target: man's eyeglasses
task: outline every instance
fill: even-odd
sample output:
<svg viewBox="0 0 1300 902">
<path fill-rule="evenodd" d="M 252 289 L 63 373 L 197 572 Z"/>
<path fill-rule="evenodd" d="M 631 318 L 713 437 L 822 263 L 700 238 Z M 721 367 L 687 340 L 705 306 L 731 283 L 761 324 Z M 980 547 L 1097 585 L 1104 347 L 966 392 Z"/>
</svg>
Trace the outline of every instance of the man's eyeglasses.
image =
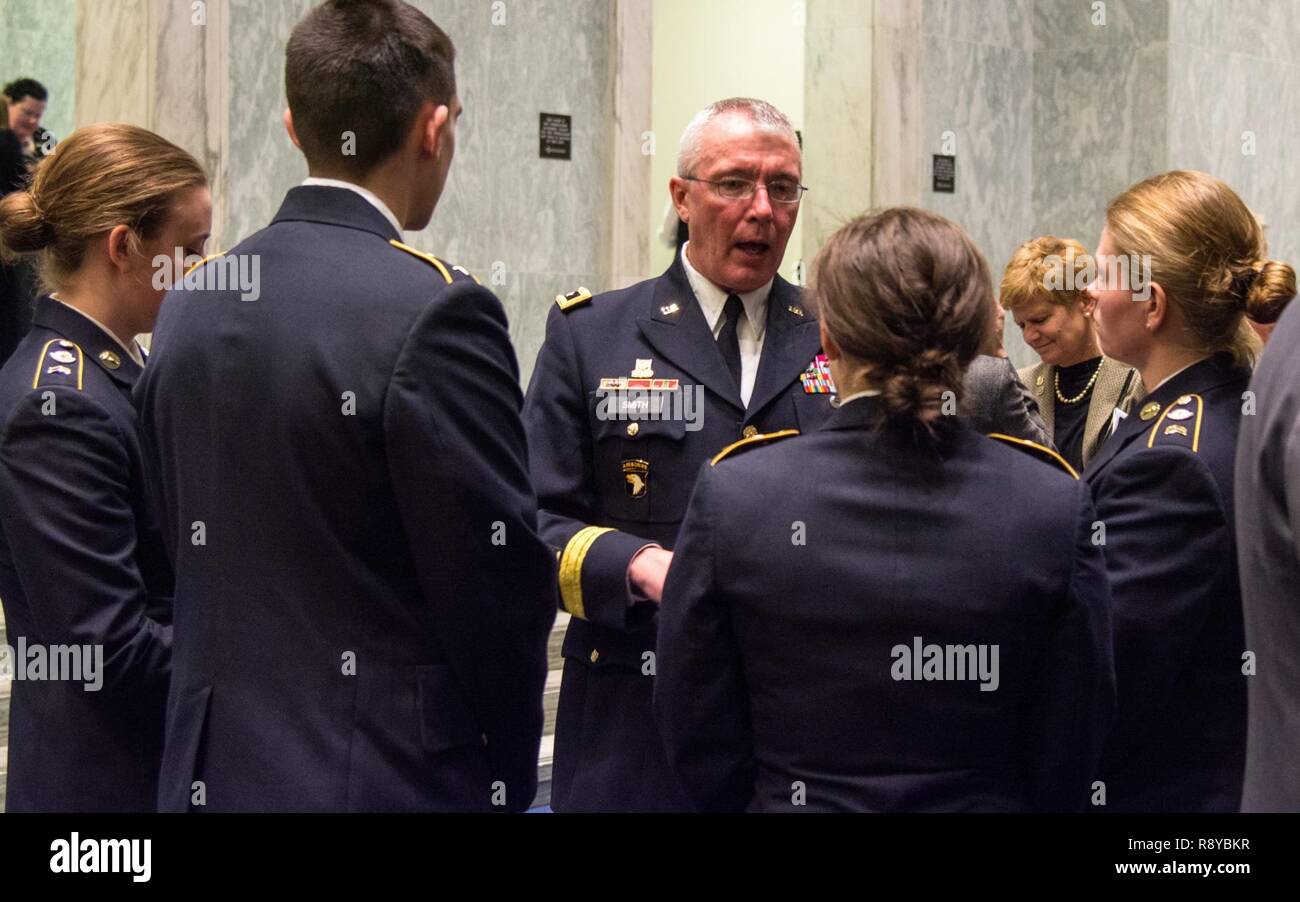
<svg viewBox="0 0 1300 902">
<path fill-rule="evenodd" d="M 756 194 L 758 183 L 753 180 L 737 177 L 728 177 L 716 180 L 711 180 L 685 176 L 683 180 L 699 182 L 711 185 L 719 196 L 727 200 L 749 200 Z M 799 204 L 802 194 L 809 189 L 794 181 L 779 179 L 765 184 L 765 189 L 770 200 L 777 203 L 788 204 Z"/>
</svg>

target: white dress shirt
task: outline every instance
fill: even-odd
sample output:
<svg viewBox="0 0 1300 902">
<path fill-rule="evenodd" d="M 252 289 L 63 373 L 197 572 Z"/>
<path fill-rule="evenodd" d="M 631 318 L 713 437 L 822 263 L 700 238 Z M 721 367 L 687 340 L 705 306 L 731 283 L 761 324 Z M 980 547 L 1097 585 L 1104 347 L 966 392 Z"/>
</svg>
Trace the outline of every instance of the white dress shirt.
<svg viewBox="0 0 1300 902">
<path fill-rule="evenodd" d="M 744 308 L 744 313 L 736 327 L 741 359 L 741 375 L 740 398 L 747 407 L 752 394 L 764 340 L 768 299 L 774 279 L 754 291 L 738 295 Z M 682 246 L 681 259 L 690 285 L 715 339 L 717 338 L 724 324 L 722 314 L 729 293 L 703 276 L 691 265 L 687 252 L 688 242 Z"/>
<path fill-rule="evenodd" d="M 403 232 L 402 226 L 393 212 L 377 195 L 361 186 L 341 180 L 313 177 L 309 177 L 302 182 L 302 186 L 318 186 L 340 188 L 352 191 L 360 195 L 377 209 L 391 224 L 400 237 Z"/>
</svg>

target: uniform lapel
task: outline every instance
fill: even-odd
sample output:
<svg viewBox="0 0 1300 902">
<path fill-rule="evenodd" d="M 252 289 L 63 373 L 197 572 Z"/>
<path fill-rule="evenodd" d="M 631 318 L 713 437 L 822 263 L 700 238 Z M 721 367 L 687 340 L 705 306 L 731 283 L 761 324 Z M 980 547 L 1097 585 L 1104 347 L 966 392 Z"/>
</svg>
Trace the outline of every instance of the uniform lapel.
<svg viewBox="0 0 1300 902">
<path fill-rule="evenodd" d="M 638 327 L 647 341 L 658 354 L 741 412 L 744 408 L 722 355 L 686 277 L 679 255 L 666 273 L 657 280 L 650 307 L 637 320 Z"/>
<path fill-rule="evenodd" d="M 768 299 L 767 316 L 761 356 L 749 407 L 750 415 L 757 414 L 776 397 L 787 389 L 812 362 L 821 347 L 817 322 L 804 310 L 799 292 L 779 275 L 775 279 Z"/>
<path fill-rule="evenodd" d="M 1142 404 L 1136 404 L 1127 417 L 1120 422 L 1115 432 L 1096 452 L 1085 471 L 1085 478 L 1090 479 L 1103 468 L 1128 444 L 1143 434 L 1154 420 L 1141 420 L 1140 413 Z"/>
<path fill-rule="evenodd" d="M 1238 377 L 1239 373 L 1219 359 L 1212 357 L 1201 360 L 1171 378 L 1157 389 L 1134 403 L 1127 418 L 1122 421 L 1115 435 L 1102 445 L 1088 467 L 1084 477 L 1090 479 L 1110 462 L 1120 451 L 1134 440 L 1145 435 L 1154 426 L 1160 413 L 1183 394 L 1207 391 L 1225 382 Z M 1153 401 L 1159 405 L 1155 415 L 1143 421 L 1140 414 L 1143 408 Z"/>
</svg>

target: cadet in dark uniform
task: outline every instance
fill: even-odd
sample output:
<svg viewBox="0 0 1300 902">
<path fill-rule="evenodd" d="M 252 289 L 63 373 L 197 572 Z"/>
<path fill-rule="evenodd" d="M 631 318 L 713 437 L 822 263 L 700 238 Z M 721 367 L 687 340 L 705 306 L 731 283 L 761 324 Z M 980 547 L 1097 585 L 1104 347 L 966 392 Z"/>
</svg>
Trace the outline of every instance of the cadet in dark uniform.
<svg viewBox="0 0 1300 902">
<path fill-rule="evenodd" d="M 149 811 L 155 807 L 170 662 L 172 574 L 149 501 L 130 390 L 141 374 L 143 356 L 134 336 L 150 331 L 164 292 L 153 283 L 153 258 L 183 247 L 200 254 L 211 223 L 211 202 L 203 169 L 190 155 L 156 135 L 131 125 L 92 125 L 75 132 L 42 162 L 30 191 L 14 192 L 0 202 L 0 244 L 10 252 L 41 253 L 42 278 L 57 291 L 38 300 L 33 327 L 0 373 L 0 588 L 9 645 L 16 649 L 9 741 L 7 807 L 9 811 Z M 73 647 L 80 662 L 54 670 L 58 646 Z"/>
<path fill-rule="evenodd" d="M 1089 541 L 1093 510 L 1086 486 L 1063 472 L 975 432 L 961 416 L 943 416 L 943 397 L 975 355 L 994 312 L 989 271 L 972 242 L 956 225 L 929 212 L 896 208 L 852 221 L 829 239 L 813 268 L 823 344 L 843 400 L 821 428 L 803 436 L 759 435 L 726 449 L 701 474 L 681 532 L 660 615 L 655 710 L 671 764 L 699 811 L 1077 810 L 1084 806 L 1114 705 L 1108 592 L 1101 552 Z"/>
<path fill-rule="evenodd" d="M 664 276 L 592 298 L 586 290 L 556 299 L 527 396 L 525 412 L 543 536 L 560 554 L 561 605 L 572 615 L 563 646 L 565 667 L 556 725 L 552 805 L 559 811 L 679 811 L 689 804 L 668 771 L 651 713 L 656 617 L 662 582 L 695 477 L 701 465 L 733 441 L 762 432 L 816 428 L 828 412 L 831 387 L 814 320 L 798 290 L 776 274 L 797 215 L 802 158 L 792 129 L 783 115 L 762 101 L 735 99 L 717 103 L 698 115 L 684 133 L 672 197 L 692 237 Z"/>
<path fill-rule="evenodd" d="M 1258 222 L 1228 185 L 1202 172 L 1174 171 L 1142 181 L 1111 201 L 1098 249 L 1099 273 L 1107 273 L 1116 257 L 1149 261 L 1149 271 L 1130 273 L 1132 281 L 1115 285 L 1101 276 L 1086 290 L 1084 302 L 1093 312 L 1104 354 L 1136 368 L 1149 390 L 1093 459 L 1085 474 L 1094 495 L 1114 598 L 1119 716 L 1102 765 L 1107 811 L 1236 811 L 1240 802 L 1246 730 L 1246 660 L 1234 528 L 1233 462 L 1256 340 L 1242 317 L 1272 323 L 1286 300 L 1275 293 L 1272 280 L 1258 281 L 1266 245 Z"/>
<path fill-rule="evenodd" d="M 1249 715 L 1242 811 L 1300 811 L 1300 635 L 1300 462 L 1300 311 L 1291 310 L 1280 318 L 1249 387 L 1258 408 L 1253 416 L 1243 417 L 1235 470 L 1236 503 L 1242 514 L 1236 521 L 1244 610 L 1246 648 L 1256 656 L 1256 672 L 1248 678 Z M 1266 261 L 1251 289 L 1265 301 L 1294 300 L 1296 289 L 1294 268 L 1279 261 Z"/>
<path fill-rule="evenodd" d="M 517 367 L 501 302 L 465 271 L 403 245 L 399 229 L 426 226 L 448 175 L 458 112 L 450 39 L 409 4 L 325 2 L 297 26 L 288 42 L 286 76 L 292 130 L 314 177 L 289 192 L 271 225 L 187 276 L 186 290 L 169 294 L 156 330 L 154 360 L 136 392 L 149 465 L 160 481 L 165 536 L 177 562 L 176 641 L 160 796 L 163 810 L 522 810 L 536 791 L 547 634 L 555 616 L 554 557 L 536 533 L 536 502 L 528 478 Z M 340 156 L 337 135 L 353 129 L 358 154 Z"/>
</svg>

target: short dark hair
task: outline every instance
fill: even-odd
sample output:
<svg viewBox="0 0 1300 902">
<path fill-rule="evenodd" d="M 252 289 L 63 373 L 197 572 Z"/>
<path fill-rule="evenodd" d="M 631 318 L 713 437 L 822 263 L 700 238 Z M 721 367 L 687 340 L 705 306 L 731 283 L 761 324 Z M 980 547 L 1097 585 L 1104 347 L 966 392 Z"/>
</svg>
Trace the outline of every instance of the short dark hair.
<svg viewBox="0 0 1300 902">
<path fill-rule="evenodd" d="M 10 102 L 15 104 L 20 103 L 25 97 L 31 97 L 37 101 L 44 102 L 48 100 L 48 91 L 41 83 L 31 78 L 18 78 L 4 87 L 3 92 Z"/>
<path fill-rule="evenodd" d="M 449 37 L 417 8 L 399 0 L 327 0 L 297 24 L 287 44 L 285 75 L 287 98 L 297 136 L 309 165 L 362 177 L 401 147 L 424 101 L 449 105 L 456 92 L 453 45 Z M 344 132 L 355 134 L 355 154 L 343 155 Z"/>
</svg>

